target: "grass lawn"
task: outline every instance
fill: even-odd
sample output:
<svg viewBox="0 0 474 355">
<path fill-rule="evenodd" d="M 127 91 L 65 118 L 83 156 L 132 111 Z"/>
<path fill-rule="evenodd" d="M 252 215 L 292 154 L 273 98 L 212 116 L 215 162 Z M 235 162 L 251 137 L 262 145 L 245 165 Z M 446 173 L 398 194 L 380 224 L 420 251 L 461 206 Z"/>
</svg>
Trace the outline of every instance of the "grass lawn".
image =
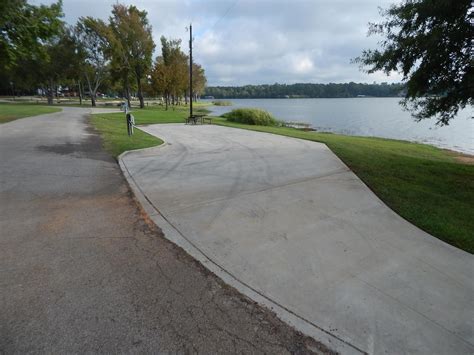
<svg viewBox="0 0 474 355">
<path fill-rule="evenodd" d="M 0 124 L 12 121 L 21 118 L 38 115 L 57 112 L 61 111 L 61 108 L 47 106 L 43 106 L 37 105 L 33 106 L 28 104 L 18 104 L 0 103 Z"/>
<path fill-rule="evenodd" d="M 100 133 L 103 139 L 104 148 L 116 158 L 122 153 L 128 150 L 140 149 L 159 145 L 163 143 L 163 141 L 138 129 L 134 129 L 134 133 L 130 138 L 127 133 L 127 127 L 124 113 L 118 114 L 100 114 L 92 115 L 91 122 Z"/>
<path fill-rule="evenodd" d="M 427 145 L 379 138 L 347 136 L 327 133 L 307 132 L 291 128 L 252 126 L 228 122 L 222 119 L 214 119 L 215 124 L 277 134 L 324 143 L 342 160 L 390 207 L 403 217 L 434 236 L 468 252 L 474 253 L 474 166 L 459 161 L 455 154 Z M 104 135 L 105 147 L 115 156 L 126 150 L 142 148 L 161 144 L 160 140 L 139 131 L 132 139 L 127 137 L 124 114 L 102 114 L 93 116 L 93 122 Z M 168 123 L 183 122 L 188 112 L 183 108 L 166 111 L 162 109 L 153 108 L 134 111 L 137 124 Z"/>
<path fill-rule="evenodd" d="M 104 141 L 104 148 L 116 158 L 125 151 L 129 150 L 145 148 L 160 145 L 163 141 L 136 128 L 132 137 L 128 137 L 125 117 L 125 113 L 120 113 L 104 114 L 93 114 L 91 120 L 92 124 L 98 129 L 102 136 Z M 141 125 L 161 123 L 183 123 L 188 114 L 189 107 L 180 107 L 173 109 L 165 110 L 163 107 L 147 107 L 144 109 L 136 109 L 132 110 L 135 120 L 135 125 Z M 195 112 L 203 113 L 206 112 L 203 105 L 197 105 Z"/>
</svg>

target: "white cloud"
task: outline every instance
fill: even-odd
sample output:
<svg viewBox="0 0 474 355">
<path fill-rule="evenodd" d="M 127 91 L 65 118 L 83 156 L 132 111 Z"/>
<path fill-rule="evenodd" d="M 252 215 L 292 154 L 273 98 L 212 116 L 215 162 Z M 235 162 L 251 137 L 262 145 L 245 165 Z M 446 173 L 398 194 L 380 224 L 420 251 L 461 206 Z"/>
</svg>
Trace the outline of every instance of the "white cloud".
<svg viewBox="0 0 474 355">
<path fill-rule="evenodd" d="M 306 74 L 311 72 L 314 68 L 314 66 L 312 60 L 306 56 L 302 56 L 304 57 L 296 58 L 294 60 L 294 65 L 293 63 L 294 71 L 297 73 L 302 74 Z"/>
<path fill-rule="evenodd" d="M 349 61 L 360 54 L 363 49 L 376 47 L 378 38 L 366 38 L 368 22 L 379 21 L 378 7 L 387 7 L 396 0 L 274 0 L 199 0 L 195 1 L 149 0 L 128 0 L 123 2 L 147 10 L 159 54 L 159 40 L 161 36 L 183 39 L 182 48 L 187 51 L 187 34 L 185 28 L 192 20 L 195 34 L 195 49 L 193 53 L 195 60 L 204 66 L 210 85 L 236 85 L 266 83 L 322 82 L 375 81 L 400 81 L 400 75 L 392 75 L 387 78 L 382 72 L 371 75 L 360 72 L 358 66 Z M 107 19 L 115 0 L 64 0 L 64 9 L 67 21 L 72 24 L 81 16 L 92 16 Z M 29 0 L 33 3 L 47 3 L 53 0 Z"/>
</svg>

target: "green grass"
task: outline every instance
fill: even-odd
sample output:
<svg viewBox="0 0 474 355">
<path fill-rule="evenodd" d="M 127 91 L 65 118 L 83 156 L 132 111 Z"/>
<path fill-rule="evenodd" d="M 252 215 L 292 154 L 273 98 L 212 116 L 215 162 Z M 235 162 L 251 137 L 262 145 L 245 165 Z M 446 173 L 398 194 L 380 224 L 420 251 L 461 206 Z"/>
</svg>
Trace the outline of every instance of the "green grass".
<svg viewBox="0 0 474 355">
<path fill-rule="evenodd" d="M 12 121 L 21 118 L 39 115 L 44 114 L 58 112 L 62 110 L 60 108 L 45 106 L 36 105 L 34 106 L 30 105 L 18 104 L 0 103 L 0 124 Z"/>
<path fill-rule="evenodd" d="M 160 145 L 163 141 L 138 129 L 134 129 L 134 136 L 128 137 L 125 119 L 125 115 L 122 111 L 121 113 L 101 114 L 96 114 L 92 115 L 91 122 L 102 135 L 104 142 L 104 148 L 116 158 L 122 153 L 128 150 L 140 149 Z M 132 110 L 135 120 L 135 125 L 141 125 L 161 123 L 184 123 L 185 118 L 189 115 L 188 107 L 182 106 L 166 110 L 162 107 L 147 107 L 143 109 L 136 109 Z M 206 113 L 205 105 L 198 105 L 194 111 L 197 113 Z"/>
<path fill-rule="evenodd" d="M 468 252 L 474 253 L 474 165 L 468 165 L 461 162 L 450 152 L 427 145 L 379 138 L 346 136 L 334 134 L 302 131 L 294 128 L 245 125 L 216 118 L 212 121 L 220 125 L 282 135 L 324 143 L 342 160 L 389 206 L 404 218 L 436 237 Z M 104 135 L 105 147 L 115 156 L 126 150 L 136 149 L 161 144 L 160 140 L 141 132 L 135 134 L 133 138 L 127 138 L 124 114 L 102 114 L 93 116 L 93 122 Z M 184 108 L 166 111 L 160 108 L 151 108 L 134 111 L 137 124 L 170 123 L 183 122 L 188 113 Z"/>
<path fill-rule="evenodd" d="M 10 101 L 8 103 L 14 104 L 31 105 L 39 105 L 51 107 L 51 106 L 70 107 L 82 107 L 86 108 L 91 107 L 91 100 L 86 98 L 82 100 L 82 106 L 79 102 L 79 97 L 68 97 L 54 98 L 52 105 L 48 105 L 46 98 L 33 96 L 23 97 L 16 97 L 14 101 L 12 100 L 11 96 L 2 96 L 1 99 Z M 106 98 L 97 98 L 96 102 L 98 108 L 119 108 L 118 103 L 124 101 L 124 99 Z M 160 109 L 164 104 L 160 105 L 156 99 L 152 98 L 145 98 L 146 109 Z M 193 102 L 193 107 L 198 110 L 211 105 L 213 103 L 202 101 Z M 133 108 L 139 108 L 139 100 L 132 100 L 131 104 Z M 179 106 L 179 109 L 189 109 L 189 105 L 184 105 Z"/>
<path fill-rule="evenodd" d="M 112 155 L 116 158 L 122 153 L 126 151 L 151 147 L 159 145 L 163 143 L 163 141 L 138 129 L 134 129 L 134 133 L 130 138 L 127 133 L 127 126 L 123 112 L 122 114 L 100 114 L 92 115 L 91 122 L 100 133 L 102 137 L 104 148 Z"/>
</svg>

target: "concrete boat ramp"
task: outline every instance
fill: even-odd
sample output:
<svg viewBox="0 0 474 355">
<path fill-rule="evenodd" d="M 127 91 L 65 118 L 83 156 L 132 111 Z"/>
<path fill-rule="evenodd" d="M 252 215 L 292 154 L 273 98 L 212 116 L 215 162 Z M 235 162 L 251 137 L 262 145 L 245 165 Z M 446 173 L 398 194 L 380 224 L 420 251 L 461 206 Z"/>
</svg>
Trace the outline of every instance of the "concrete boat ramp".
<svg viewBox="0 0 474 355">
<path fill-rule="evenodd" d="M 263 133 L 216 126 L 191 126 L 167 124 L 146 126 L 140 129 L 165 140 L 166 144 L 160 147 L 125 153 L 121 156 L 120 164 L 136 195 L 152 219 L 163 229 L 165 236 L 179 245 L 234 287 L 275 311 L 283 319 L 341 353 L 402 354 L 474 354 L 474 257 L 431 236 L 401 218 L 389 208 L 323 144 Z"/>
</svg>

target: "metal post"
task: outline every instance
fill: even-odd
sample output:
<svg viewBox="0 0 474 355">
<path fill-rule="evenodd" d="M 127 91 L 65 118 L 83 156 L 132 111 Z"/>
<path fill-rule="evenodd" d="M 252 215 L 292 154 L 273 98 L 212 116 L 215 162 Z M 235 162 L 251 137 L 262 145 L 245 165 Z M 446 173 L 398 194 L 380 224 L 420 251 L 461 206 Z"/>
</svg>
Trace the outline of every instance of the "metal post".
<svg viewBox="0 0 474 355">
<path fill-rule="evenodd" d="M 193 67 L 192 48 L 192 24 L 190 24 L 190 34 L 189 45 L 190 57 L 189 64 L 190 62 L 189 73 L 190 95 L 190 119 L 193 115 L 193 88 L 192 86 L 193 82 L 193 78 L 192 71 Z"/>
</svg>

